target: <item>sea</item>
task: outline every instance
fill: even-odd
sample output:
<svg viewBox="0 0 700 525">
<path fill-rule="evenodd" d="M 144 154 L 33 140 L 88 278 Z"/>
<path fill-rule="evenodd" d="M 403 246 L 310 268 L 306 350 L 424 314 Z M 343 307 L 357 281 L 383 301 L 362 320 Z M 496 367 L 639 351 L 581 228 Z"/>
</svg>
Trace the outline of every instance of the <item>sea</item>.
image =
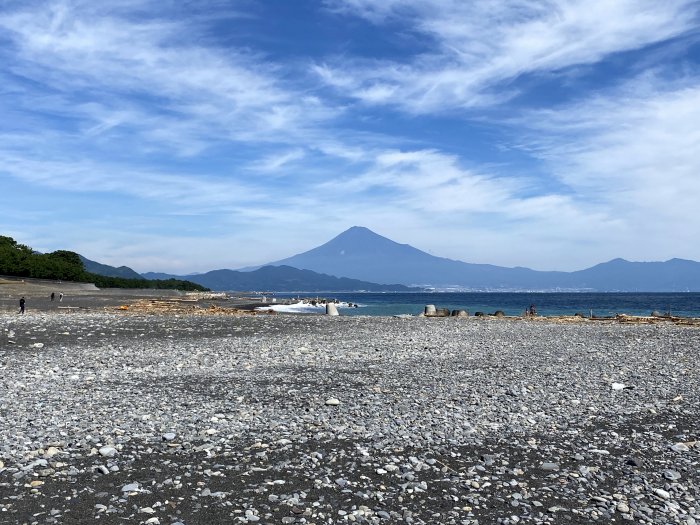
<svg viewBox="0 0 700 525">
<path fill-rule="evenodd" d="M 268 296 L 268 306 L 273 299 L 287 302 L 291 299 L 294 304 L 274 306 L 275 311 L 304 314 L 325 313 L 325 308 L 295 301 L 295 299 L 322 298 L 340 300 L 339 311 L 341 315 L 387 316 L 407 314 L 415 315 L 423 311 L 425 305 L 431 304 L 439 308 L 460 309 L 467 310 L 470 316 L 478 312 L 489 314 L 501 309 L 506 315 L 521 315 L 533 304 L 539 315 L 549 316 L 581 314 L 587 316 L 607 317 L 621 314 L 649 316 L 652 312 L 685 317 L 700 317 L 700 293 L 510 293 L 444 292 L 422 293 L 302 293 L 278 293 Z"/>
</svg>

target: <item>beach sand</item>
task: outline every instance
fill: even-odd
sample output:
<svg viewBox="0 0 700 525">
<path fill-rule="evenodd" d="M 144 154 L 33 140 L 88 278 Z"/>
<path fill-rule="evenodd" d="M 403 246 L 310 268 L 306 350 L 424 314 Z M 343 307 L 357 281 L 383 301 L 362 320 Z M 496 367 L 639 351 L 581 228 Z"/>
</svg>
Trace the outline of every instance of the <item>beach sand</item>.
<svg viewBox="0 0 700 525">
<path fill-rule="evenodd" d="M 0 523 L 210 524 L 219 523 L 446 523 L 450 524 L 635 522 L 688 524 L 700 519 L 700 454 L 699 329 L 671 324 L 641 325 L 531 322 L 502 319 L 423 319 L 268 315 L 254 316 L 143 315 L 126 312 L 72 311 L 61 313 L 32 309 L 33 299 L 25 316 L 0 313 Z"/>
</svg>

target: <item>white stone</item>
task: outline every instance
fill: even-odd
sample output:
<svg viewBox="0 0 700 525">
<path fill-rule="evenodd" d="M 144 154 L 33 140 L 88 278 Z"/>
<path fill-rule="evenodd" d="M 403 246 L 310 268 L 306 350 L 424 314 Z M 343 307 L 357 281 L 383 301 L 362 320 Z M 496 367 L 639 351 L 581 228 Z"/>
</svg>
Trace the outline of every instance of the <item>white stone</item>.
<svg viewBox="0 0 700 525">
<path fill-rule="evenodd" d="M 49 447 L 46 451 L 44 455 L 45 457 L 50 458 L 61 452 L 58 448 L 54 447 Z"/>
<path fill-rule="evenodd" d="M 676 443 L 671 447 L 674 451 L 679 452 L 686 452 L 690 450 L 690 448 L 684 443 Z"/>
<path fill-rule="evenodd" d="M 663 499 L 670 499 L 670 493 L 663 489 L 658 488 L 653 490 L 655 494 Z"/>
<path fill-rule="evenodd" d="M 117 450 L 113 447 L 109 446 L 104 446 L 99 449 L 100 456 L 101 455 L 110 458 L 115 456 L 117 454 Z"/>
</svg>

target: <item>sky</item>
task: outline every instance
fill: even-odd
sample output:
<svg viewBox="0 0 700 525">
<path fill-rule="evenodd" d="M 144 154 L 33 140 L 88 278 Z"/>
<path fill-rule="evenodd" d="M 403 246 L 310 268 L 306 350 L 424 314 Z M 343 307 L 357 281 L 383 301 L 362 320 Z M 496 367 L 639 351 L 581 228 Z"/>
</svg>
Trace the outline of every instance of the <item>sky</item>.
<svg viewBox="0 0 700 525">
<path fill-rule="evenodd" d="M 436 255 L 471 262 L 549 270 L 578 270 L 618 257 L 636 261 L 700 258 L 700 2 L 684 0 L 474 0 L 200 0 L 193 2 L 170 0 L 3 0 L 0 4 L 0 233 L 41 251 L 68 249 L 105 264 L 181 274 L 261 264 L 315 248 L 355 224 Z"/>
</svg>

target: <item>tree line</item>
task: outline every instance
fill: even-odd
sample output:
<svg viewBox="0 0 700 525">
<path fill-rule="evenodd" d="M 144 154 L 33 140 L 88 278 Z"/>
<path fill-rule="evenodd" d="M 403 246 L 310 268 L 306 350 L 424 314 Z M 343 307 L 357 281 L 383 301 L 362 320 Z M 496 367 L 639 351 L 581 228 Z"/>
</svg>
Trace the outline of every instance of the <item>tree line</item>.
<svg viewBox="0 0 700 525">
<path fill-rule="evenodd" d="M 7 236 L 0 236 L 0 274 L 9 276 L 92 283 L 101 288 L 177 289 L 187 291 L 208 291 L 208 289 L 190 281 L 174 279 L 160 280 L 137 279 L 105 276 L 87 272 L 78 254 L 70 251 L 60 250 L 49 253 L 39 253 Z"/>
</svg>

